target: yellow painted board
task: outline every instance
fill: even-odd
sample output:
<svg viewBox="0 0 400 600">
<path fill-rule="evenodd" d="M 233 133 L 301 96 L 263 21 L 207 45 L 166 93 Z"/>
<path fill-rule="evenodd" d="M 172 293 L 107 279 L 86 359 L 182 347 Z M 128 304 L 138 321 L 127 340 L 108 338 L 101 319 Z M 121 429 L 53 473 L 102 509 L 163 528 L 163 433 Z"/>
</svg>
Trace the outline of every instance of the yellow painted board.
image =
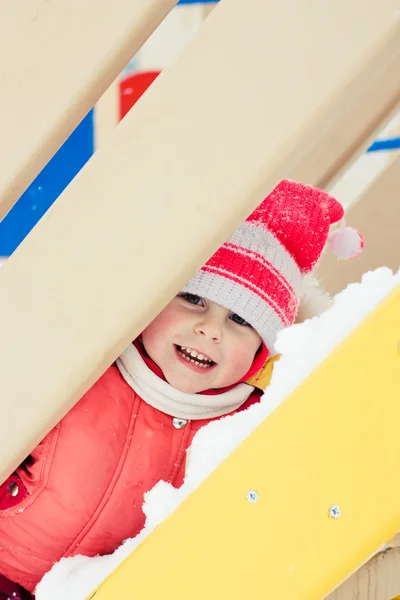
<svg viewBox="0 0 400 600">
<path fill-rule="evenodd" d="M 0 5 L 0 54 L 2 62 L 0 72 L 0 219 L 2 218 L 109 86 L 173 7 L 177 0 L 35 0 L 28 2 L 16 2 L 12 0 L 1 0 Z"/>
<path fill-rule="evenodd" d="M 327 20 L 327 3 L 292 0 L 281 3 L 271 0 L 221 0 L 177 59 L 164 71 L 118 127 L 110 140 L 96 153 L 0 271 L 0 457 L 0 480 L 4 479 L 63 416 L 127 345 L 176 293 L 282 177 L 295 177 L 316 184 L 331 168 L 333 160 L 349 150 L 354 132 L 348 111 L 362 100 L 368 108 L 366 122 L 375 121 L 393 100 L 397 72 L 391 72 L 400 54 L 400 24 L 392 19 L 398 0 L 379 2 L 330 0 Z M 373 103 L 368 101 L 381 77 L 388 80 Z M 320 160 L 327 148 L 329 152 L 326 161 Z"/>
<path fill-rule="evenodd" d="M 398 433 L 400 414 L 400 288 L 398 288 L 347 338 L 327 358 L 231 455 L 197 490 L 130 555 L 97 590 L 93 597 L 97 600 L 110 600 L 121 597 L 127 600 L 155 600 L 160 598 L 178 600 L 228 599 L 320 600 L 400 530 L 400 483 L 397 475 L 400 470 L 400 437 Z M 253 504 L 245 499 L 249 489 L 258 492 L 258 501 Z M 328 515 L 333 504 L 340 507 L 340 518 L 334 519 Z"/>
</svg>

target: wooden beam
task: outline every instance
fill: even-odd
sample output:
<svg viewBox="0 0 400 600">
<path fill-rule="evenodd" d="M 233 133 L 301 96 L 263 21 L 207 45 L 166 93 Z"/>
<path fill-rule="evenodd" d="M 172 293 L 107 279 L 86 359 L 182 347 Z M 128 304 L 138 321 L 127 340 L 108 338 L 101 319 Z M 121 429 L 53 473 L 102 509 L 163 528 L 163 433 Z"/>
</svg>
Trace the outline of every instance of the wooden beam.
<svg viewBox="0 0 400 600">
<path fill-rule="evenodd" d="M 331 252 L 326 252 L 322 258 L 318 271 L 318 275 L 324 288 L 331 293 L 334 294 L 345 288 L 349 283 L 359 281 L 364 273 L 382 266 L 388 266 L 396 272 L 400 267 L 399 233 L 400 229 L 400 204 L 399 200 L 400 178 L 400 155 L 394 158 L 365 192 L 355 205 L 348 210 L 346 216 L 346 225 L 352 226 L 359 230 L 365 239 L 365 249 L 361 255 L 350 261 L 338 261 Z"/>
<path fill-rule="evenodd" d="M 0 3 L 0 54 L 3 58 L 1 67 L 0 124 L 0 220 L 4 216 L 78 124 L 93 106 L 176 3 L 176 0 L 55 0 L 37 0 L 27 3 L 4 0 Z"/>
<path fill-rule="evenodd" d="M 204 19 L 205 18 L 213 11 L 217 4 L 218 3 L 207 3 L 202 6 L 202 11 Z"/>
<path fill-rule="evenodd" d="M 120 96 L 120 83 L 118 77 L 109 87 L 96 104 L 94 114 L 95 151 L 97 150 L 107 143 L 114 132 L 119 122 Z"/>
<path fill-rule="evenodd" d="M 326 600 L 400 600 L 399 591 L 400 593 L 400 547 L 391 548 L 379 553 L 354 574 L 334 592 L 328 596 Z"/>
<path fill-rule="evenodd" d="M 324 189 L 340 200 L 347 210 L 361 199 L 367 190 L 380 175 L 399 154 L 399 152 L 393 150 L 391 151 L 385 151 L 365 152 L 358 157 L 346 172 L 332 184 Z M 400 136 L 400 104 L 397 108 L 396 114 L 384 128 L 379 131 L 379 139 L 385 139 L 395 138 Z"/>
<path fill-rule="evenodd" d="M 98 588 L 92 596 L 95 600 L 172 598 L 186 600 L 189 588 L 191 600 L 201 600 L 206 597 L 240 600 L 246 597 L 282 600 L 321 600 L 400 530 L 400 514 L 398 508 L 400 485 L 394 475 L 400 470 L 400 439 L 398 435 L 400 384 L 399 371 L 400 291 L 400 287 L 382 302 L 272 414 L 162 523 L 152 533 Z M 390 596 L 337 596 L 333 600 L 388 600 Z M 394 573 L 393 562 L 390 570 L 394 594 L 399 592 L 400 572 Z M 246 497 L 248 490 L 255 490 L 259 496 L 256 504 L 249 503 Z M 338 506 L 338 518 L 330 517 L 330 507 Z M 397 548 L 394 562 L 399 565 Z M 157 564 L 157 577 L 151 576 Z"/>
<path fill-rule="evenodd" d="M 400 23 L 392 19 L 398 0 L 366 4 L 365 0 L 330 0 L 327 19 L 327 4 L 295 0 L 280 3 L 270 0 L 222 0 L 172 66 L 164 71 L 120 125 L 112 138 L 86 165 L 0 271 L 0 354 L 3 367 L 0 377 L 0 479 L 5 478 L 82 395 L 131 340 L 142 330 L 284 175 L 315 183 L 321 179 L 340 154 L 347 151 L 354 131 L 348 121 L 349 108 L 366 99 L 385 74 L 387 81 L 374 105 L 367 102 L 369 120 L 378 119 L 398 91 L 393 81 L 400 70 Z M 330 148 L 326 161 L 313 159 L 323 154 Z M 348 135 L 336 135 L 346 123 Z M 89 28 L 90 36 L 97 36 L 94 26 Z M 87 26 L 79 35 L 88 36 Z"/>
</svg>

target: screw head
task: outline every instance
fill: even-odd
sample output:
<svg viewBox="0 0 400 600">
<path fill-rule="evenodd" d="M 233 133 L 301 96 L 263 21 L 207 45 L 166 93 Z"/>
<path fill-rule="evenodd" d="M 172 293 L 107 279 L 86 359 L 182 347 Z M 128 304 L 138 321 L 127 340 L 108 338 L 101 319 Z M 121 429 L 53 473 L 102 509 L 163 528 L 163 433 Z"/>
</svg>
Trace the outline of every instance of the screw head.
<svg viewBox="0 0 400 600">
<path fill-rule="evenodd" d="M 339 519 L 341 515 L 341 513 L 340 506 L 336 505 L 332 505 L 329 510 L 329 516 L 335 519 Z"/>
<path fill-rule="evenodd" d="M 247 499 L 250 503 L 256 503 L 258 499 L 258 493 L 254 490 L 249 490 L 246 495 Z"/>
</svg>

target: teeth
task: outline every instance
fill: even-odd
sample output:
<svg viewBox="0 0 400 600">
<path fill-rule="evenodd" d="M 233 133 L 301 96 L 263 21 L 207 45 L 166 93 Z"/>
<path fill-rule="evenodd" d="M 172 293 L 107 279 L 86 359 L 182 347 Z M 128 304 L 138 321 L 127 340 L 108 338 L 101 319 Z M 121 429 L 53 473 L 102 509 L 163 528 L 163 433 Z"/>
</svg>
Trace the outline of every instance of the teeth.
<svg viewBox="0 0 400 600">
<path fill-rule="evenodd" d="M 213 361 L 208 357 L 207 356 L 192 349 L 184 346 L 181 346 L 181 350 L 185 353 L 185 357 L 189 355 L 190 356 L 195 359 L 197 358 L 198 360 L 202 361 L 206 361 L 210 363 Z"/>
<path fill-rule="evenodd" d="M 202 368 L 207 368 L 211 366 L 212 360 L 206 356 L 200 353 L 198 355 L 197 351 L 191 349 L 187 347 L 181 346 L 179 352 L 182 357 L 189 362 L 193 364 Z M 204 362 L 198 362 L 202 360 Z M 197 358 L 199 360 L 194 360 Z"/>
<path fill-rule="evenodd" d="M 196 365 L 197 366 L 204 368 L 207 368 L 207 365 L 203 363 L 201 363 L 192 359 L 190 359 L 190 362 Z"/>
</svg>

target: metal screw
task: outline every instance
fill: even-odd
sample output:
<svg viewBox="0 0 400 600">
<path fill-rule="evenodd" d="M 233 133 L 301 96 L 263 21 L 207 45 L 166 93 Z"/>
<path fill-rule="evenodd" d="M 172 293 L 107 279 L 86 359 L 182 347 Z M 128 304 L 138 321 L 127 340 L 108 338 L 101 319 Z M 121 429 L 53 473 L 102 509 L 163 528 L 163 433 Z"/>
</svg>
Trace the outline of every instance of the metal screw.
<svg viewBox="0 0 400 600">
<path fill-rule="evenodd" d="M 256 491 L 252 490 L 251 490 L 246 493 L 247 500 L 251 503 L 256 503 L 258 499 L 258 494 Z"/>
<path fill-rule="evenodd" d="M 329 516 L 335 519 L 339 519 L 341 515 L 341 513 L 340 506 L 336 505 L 332 505 L 329 510 Z"/>
</svg>

